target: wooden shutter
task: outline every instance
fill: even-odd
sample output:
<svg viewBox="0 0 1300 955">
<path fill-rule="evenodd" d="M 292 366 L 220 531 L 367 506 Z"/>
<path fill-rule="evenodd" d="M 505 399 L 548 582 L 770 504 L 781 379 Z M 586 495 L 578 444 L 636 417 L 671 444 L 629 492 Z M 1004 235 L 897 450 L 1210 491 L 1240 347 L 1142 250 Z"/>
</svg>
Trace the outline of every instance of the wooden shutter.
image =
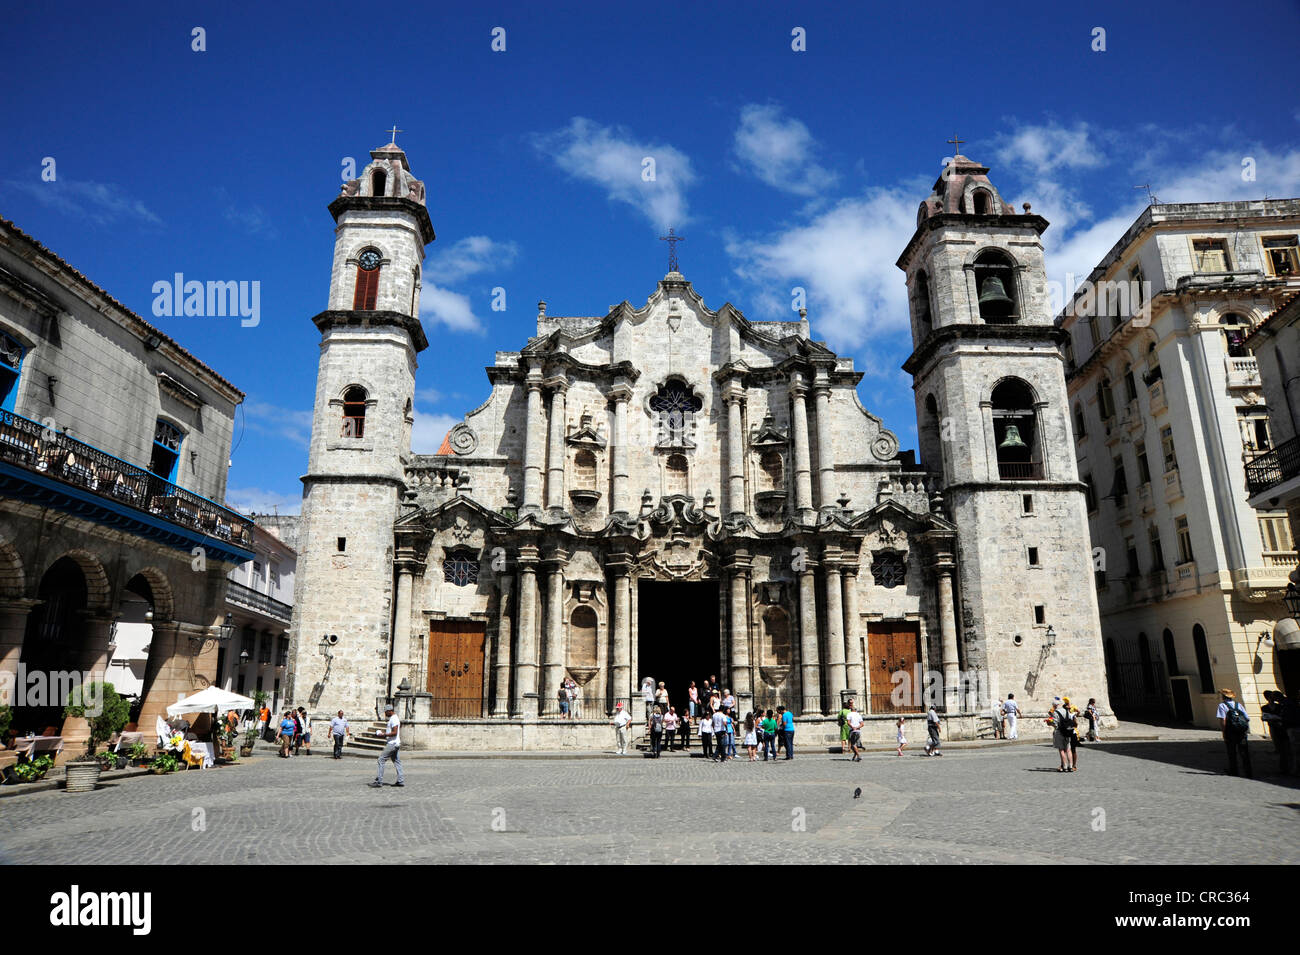
<svg viewBox="0 0 1300 955">
<path fill-rule="evenodd" d="M 377 268 L 368 272 L 358 267 L 353 309 L 362 310 L 372 310 L 376 308 L 378 280 L 381 269 Z"/>
</svg>

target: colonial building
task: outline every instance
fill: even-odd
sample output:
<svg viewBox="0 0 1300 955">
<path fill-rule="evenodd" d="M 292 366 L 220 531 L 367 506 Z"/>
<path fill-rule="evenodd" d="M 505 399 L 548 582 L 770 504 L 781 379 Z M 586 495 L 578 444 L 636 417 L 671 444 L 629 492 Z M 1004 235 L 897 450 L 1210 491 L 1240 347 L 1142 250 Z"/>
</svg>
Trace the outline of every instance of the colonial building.
<svg viewBox="0 0 1300 955">
<path fill-rule="evenodd" d="M 1101 648 L 1090 571 L 1084 499 L 1071 450 L 1060 342 L 1042 291 L 1041 217 L 1014 214 L 977 164 L 958 156 L 921 207 L 917 231 L 899 261 L 912 291 L 915 351 L 905 366 L 916 380 L 923 464 L 859 400 L 854 363 L 811 338 L 809 321 L 751 321 L 730 303 L 712 309 L 672 262 L 643 305 L 619 304 L 603 315 L 560 317 L 539 306 L 535 336 L 485 369 L 492 391 L 450 433 L 435 456 L 409 453 L 416 360 L 428 344 L 418 318 L 421 261 L 434 234 L 420 184 L 399 147 L 389 144 L 329 207 L 338 225 L 328 307 L 313 319 L 322 336 L 313 433 L 304 490 L 293 634 L 293 702 L 363 716 L 395 696 L 408 716 L 407 744 L 499 748 L 601 745 L 614 704 L 638 698 L 642 678 L 665 682 L 674 703 L 684 705 L 688 683 L 715 675 L 738 696 L 740 711 L 785 705 L 797 712 L 805 742 L 838 732 L 832 716 L 849 693 L 864 703 L 877 736 L 889 734 L 898 712 L 918 712 L 934 688 L 954 734 L 972 734 L 977 710 L 1008 689 L 1034 708 L 1061 691 L 1105 701 Z M 584 720 L 559 721 L 555 698 L 565 677 L 580 685 Z"/>
<path fill-rule="evenodd" d="M 219 684 L 225 689 L 251 697 L 258 691 L 264 691 L 273 711 L 278 709 L 287 685 L 289 638 L 297 556 L 295 550 L 280 537 L 280 528 L 271 522 L 283 520 L 269 515 L 260 517 L 253 515 L 253 559 L 229 571 L 226 601 L 226 623 L 233 628 L 233 636 L 219 651 L 217 668 Z"/>
<path fill-rule="evenodd" d="M 1300 281 L 1297 290 L 1243 342 L 1257 360 L 1270 423 L 1273 447 L 1251 459 L 1245 467 L 1251 506 L 1271 515 L 1284 508 L 1289 517 L 1291 540 L 1300 540 Z M 1300 694 L 1300 563 L 1289 570 L 1287 590 L 1283 598 L 1288 614 L 1276 623 L 1273 636 L 1276 680 L 1289 696 Z M 1293 279 L 1300 279 L 1300 252 L 1292 241 L 1289 258 L 1279 263 Z"/>
<path fill-rule="evenodd" d="M 112 673 L 143 696 L 142 722 L 148 723 L 170 703 L 214 680 L 227 571 L 251 557 L 252 522 L 216 502 L 224 499 L 235 405 L 244 397 L 233 385 L 11 223 L 0 219 L 0 678 L 15 697 L 14 730 L 60 729 L 63 692 L 47 690 L 57 680 L 101 678 L 108 668 L 119 618 L 147 631 L 132 631 L 130 657 Z M 62 728 L 72 751 L 84 724 Z"/>
<path fill-rule="evenodd" d="M 1247 462 L 1275 443 L 1278 417 L 1262 390 L 1258 364 L 1244 340 L 1297 284 L 1297 233 L 1300 229 L 1300 200 L 1149 205 L 1069 300 L 1057 323 L 1069 335 L 1068 384 L 1076 453 L 1088 492 L 1090 531 L 1099 559 L 1095 569 L 1112 702 L 1119 714 L 1159 713 L 1214 727 L 1219 688 L 1232 688 L 1257 720 L 1263 691 L 1280 685 L 1270 634 L 1285 611 L 1280 599 L 1297 557 L 1284 506 L 1262 494 L 1258 513 L 1247 504 Z"/>
</svg>

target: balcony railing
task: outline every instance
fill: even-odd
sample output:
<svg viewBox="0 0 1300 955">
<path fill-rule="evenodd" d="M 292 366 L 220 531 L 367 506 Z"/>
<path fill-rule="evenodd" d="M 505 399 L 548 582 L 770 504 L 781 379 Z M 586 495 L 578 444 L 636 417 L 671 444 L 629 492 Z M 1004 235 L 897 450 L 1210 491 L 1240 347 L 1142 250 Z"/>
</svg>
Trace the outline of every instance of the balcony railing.
<svg viewBox="0 0 1300 955">
<path fill-rule="evenodd" d="M 1244 387 L 1257 386 L 1261 383 L 1257 360 L 1254 356 L 1242 357 L 1227 356 L 1225 360 L 1228 387 Z"/>
<path fill-rule="evenodd" d="M 116 503 L 241 548 L 251 546 L 254 525 L 250 519 L 67 435 L 10 412 L 0 412 L 0 460 Z"/>
<path fill-rule="evenodd" d="M 1006 481 L 1042 480 L 1042 462 L 1012 462 L 998 461 L 999 479 Z"/>
<path fill-rule="evenodd" d="M 1250 495 L 1258 494 L 1300 475 L 1300 434 L 1265 453 L 1254 458 L 1246 464 L 1246 479 Z"/>
<path fill-rule="evenodd" d="M 228 600 L 246 607 L 254 609 L 289 624 L 292 614 L 292 606 L 244 585 L 231 580 L 228 584 Z"/>
</svg>

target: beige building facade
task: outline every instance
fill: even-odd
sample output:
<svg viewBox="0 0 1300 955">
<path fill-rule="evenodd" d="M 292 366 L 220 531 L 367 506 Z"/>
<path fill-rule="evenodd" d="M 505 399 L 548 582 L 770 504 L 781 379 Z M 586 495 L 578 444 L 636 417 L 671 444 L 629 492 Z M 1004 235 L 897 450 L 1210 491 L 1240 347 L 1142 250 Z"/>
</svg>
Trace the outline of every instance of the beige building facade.
<svg viewBox="0 0 1300 955">
<path fill-rule="evenodd" d="M 922 464 L 858 398 L 861 371 L 811 336 L 809 320 L 751 321 L 730 303 L 712 308 L 679 270 L 663 276 L 640 307 L 624 302 L 597 316 L 553 316 L 539 303 L 535 335 L 486 369 L 491 392 L 450 431 L 437 455 L 410 454 L 411 404 L 417 359 L 428 345 L 417 316 L 422 249 L 433 237 L 423 192 L 398 146 L 372 151 L 372 162 L 331 206 L 338 228 L 328 310 L 315 317 L 322 344 L 309 467 L 305 478 L 293 630 L 293 701 L 361 716 L 396 698 L 410 745 L 501 749 L 607 746 L 609 715 L 618 703 L 641 705 L 641 681 L 664 682 L 672 704 L 684 709 L 689 684 L 715 676 L 736 695 L 739 710 L 790 707 L 807 744 L 838 736 L 835 714 L 850 694 L 867 713 L 871 735 L 888 739 L 899 712 L 917 716 L 933 695 L 955 735 L 972 735 L 993 697 L 1011 690 L 1032 711 L 1061 691 L 1106 702 L 1081 485 L 1070 449 L 1059 333 L 1040 294 L 1042 219 L 1009 211 L 979 165 L 959 157 L 922 207 L 917 233 L 898 263 L 914 288 L 921 272 L 934 277 L 908 370 L 917 380 L 919 408 L 937 402 L 949 424 L 922 431 Z M 966 289 L 997 275 L 1007 279 L 1015 305 L 1009 314 L 984 314 Z M 580 687 L 578 719 L 561 719 L 557 695 L 566 679 Z M 1002 449 L 1009 424 L 1021 428 L 1033 453 Z"/>
<path fill-rule="evenodd" d="M 1071 416 L 1079 470 L 1088 486 L 1088 509 L 1112 703 L 1120 714 L 1166 716 L 1213 727 L 1220 688 L 1233 689 L 1257 721 L 1263 692 L 1283 682 L 1270 634 L 1286 613 L 1281 598 L 1297 556 L 1285 509 L 1280 505 L 1254 510 L 1248 502 L 1247 463 L 1277 441 L 1273 399 L 1262 388 L 1259 364 L 1245 341 L 1282 300 L 1300 288 L 1295 266 L 1300 200 L 1150 205 L 1067 302 L 1057 324 L 1069 335 L 1067 356 Z"/>
</svg>

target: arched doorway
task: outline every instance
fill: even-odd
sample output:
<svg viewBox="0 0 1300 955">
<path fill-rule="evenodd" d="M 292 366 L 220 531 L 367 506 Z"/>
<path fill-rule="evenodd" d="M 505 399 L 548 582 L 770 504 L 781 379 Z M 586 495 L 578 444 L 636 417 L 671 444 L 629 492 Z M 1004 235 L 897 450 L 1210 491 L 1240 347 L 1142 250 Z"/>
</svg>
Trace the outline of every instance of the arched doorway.
<svg viewBox="0 0 1300 955">
<path fill-rule="evenodd" d="M 13 716 L 13 728 L 21 735 L 31 732 L 44 735 L 51 727 L 57 732 L 63 721 L 62 709 L 80 665 L 88 634 L 86 615 L 88 598 L 86 577 L 77 561 L 66 555 L 52 564 L 42 577 L 37 590 L 38 605 L 29 613 L 20 660 L 23 685 L 18 687 Z"/>
</svg>

